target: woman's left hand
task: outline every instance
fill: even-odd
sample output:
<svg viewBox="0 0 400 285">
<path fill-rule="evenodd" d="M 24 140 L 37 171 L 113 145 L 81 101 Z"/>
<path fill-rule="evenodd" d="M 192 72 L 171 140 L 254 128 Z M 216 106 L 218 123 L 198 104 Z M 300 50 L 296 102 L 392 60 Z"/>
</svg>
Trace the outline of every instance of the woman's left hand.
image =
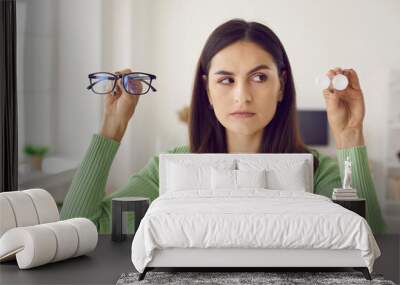
<svg viewBox="0 0 400 285">
<path fill-rule="evenodd" d="M 353 69 L 346 69 L 336 68 L 328 71 L 327 76 L 331 79 L 338 74 L 342 74 L 346 76 L 349 82 L 347 88 L 341 91 L 332 88 L 332 85 L 322 91 L 326 102 L 328 121 L 335 138 L 337 148 L 350 148 L 355 146 L 364 145 L 363 128 L 363 121 L 365 113 L 365 108 L 363 95 L 357 74 Z"/>
</svg>

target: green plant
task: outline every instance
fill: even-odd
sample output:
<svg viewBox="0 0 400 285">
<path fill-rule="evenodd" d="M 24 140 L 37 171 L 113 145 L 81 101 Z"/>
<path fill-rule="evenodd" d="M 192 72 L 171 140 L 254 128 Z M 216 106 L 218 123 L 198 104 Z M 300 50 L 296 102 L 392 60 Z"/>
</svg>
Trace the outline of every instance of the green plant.
<svg viewBox="0 0 400 285">
<path fill-rule="evenodd" d="M 48 152 L 49 148 L 45 146 L 36 145 L 28 144 L 24 146 L 24 153 L 28 155 L 34 156 L 35 155 L 43 156 Z"/>
</svg>

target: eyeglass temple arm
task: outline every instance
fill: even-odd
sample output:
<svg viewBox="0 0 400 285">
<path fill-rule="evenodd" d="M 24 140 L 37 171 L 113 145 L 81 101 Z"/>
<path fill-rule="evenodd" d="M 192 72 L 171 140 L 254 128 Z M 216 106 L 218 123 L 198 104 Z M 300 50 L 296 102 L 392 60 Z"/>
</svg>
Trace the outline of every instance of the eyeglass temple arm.
<svg viewBox="0 0 400 285">
<path fill-rule="evenodd" d="M 95 82 L 86 87 L 87 90 L 89 90 L 98 82 Z"/>
</svg>

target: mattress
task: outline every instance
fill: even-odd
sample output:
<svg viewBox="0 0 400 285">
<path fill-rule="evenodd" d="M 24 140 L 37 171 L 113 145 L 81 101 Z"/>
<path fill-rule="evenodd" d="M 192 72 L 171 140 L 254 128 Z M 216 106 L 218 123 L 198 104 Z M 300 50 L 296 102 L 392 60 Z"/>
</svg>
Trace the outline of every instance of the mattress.
<svg viewBox="0 0 400 285">
<path fill-rule="evenodd" d="M 372 272 L 374 261 L 381 253 L 367 222 L 363 217 L 334 203 L 327 197 L 307 192 L 299 191 L 260 189 L 254 188 L 237 191 L 221 190 L 215 192 L 192 190 L 167 192 L 153 201 L 141 222 L 132 242 L 131 258 L 134 266 L 140 273 L 151 262 L 157 250 L 171 249 L 304 249 L 359 250 L 366 267 Z"/>
</svg>

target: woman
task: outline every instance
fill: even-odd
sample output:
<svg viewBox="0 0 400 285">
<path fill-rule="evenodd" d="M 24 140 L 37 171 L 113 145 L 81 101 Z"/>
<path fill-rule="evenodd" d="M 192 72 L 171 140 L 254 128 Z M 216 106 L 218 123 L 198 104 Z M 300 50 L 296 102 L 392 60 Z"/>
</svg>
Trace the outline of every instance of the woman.
<svg viewBox="0 0 400 285">
<path fill-rule="evenodd" d="M 343 91 L 328 89 L 323 91 L 327 107 L 328 121 L 335 139 L 339 164 L 333 159 L 306 147 L 299 136 L 296 113 L 295 90 L 291 68 L 285 50 L 277 36 L 267 27 L 258 23 L 234 19 L 223 24 L 213 31 L 203 49 L 196 70 L 191 104 L 189 126 L 190 146 L 179 146 L 168 153 L 312 153 L 314 157 L 314 193 L 330 197 L 334 187 L 340 187 L 343 174 L 343 162 L 348 155 L 353 163 L 353 185 L 358 191 L 359 197 L 367 199 L 367 219 L 374 233 L 386 231 L 386 226 L 382 217 L 368 166 L 367 153 L 363 136 L 363 121 L 365 110 L 363 96 L 356 72 L 352 69 L 343 69 L 338 68 L 328 71 L 327 75 L 332 78 L 335 74 L 343 74 L 349 78 L 349 86 Z M 102 126 L 100 134 L 94 134 L 89 148 L 79 169 L 75 175 L 61 211 L 61 218 L 87 217 L 95 223 L 100 233 L 110 233 L 111 207 L 111 199 L 115 197 L 132 196 L 144 196 L 154 200 L 158 195 L 158 156 L 154 156 L 145 167 L 130 177 L 126 186 L 106 198 L 104 191 L 109 170 L 129 121 L 134 113 L 139 97 L 126 94 L 119 81 L 116 96 L 106 95 Z M 124 70 L 119 73 L 131 72 Z"/>
</svg>

